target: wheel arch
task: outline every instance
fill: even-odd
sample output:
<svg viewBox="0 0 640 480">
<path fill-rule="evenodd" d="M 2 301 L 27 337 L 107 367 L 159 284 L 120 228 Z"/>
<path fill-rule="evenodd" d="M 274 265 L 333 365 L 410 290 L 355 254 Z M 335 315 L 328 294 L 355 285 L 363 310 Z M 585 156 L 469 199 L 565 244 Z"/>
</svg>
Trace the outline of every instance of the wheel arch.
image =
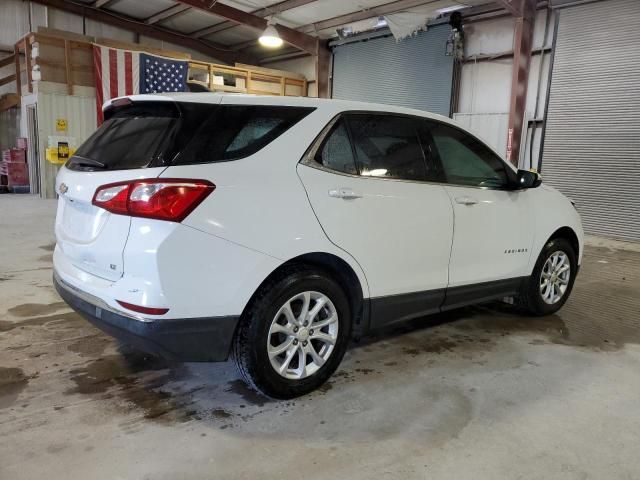
<svg viewBox="0 0 640 480">
<path fill-rule="evenodd" d="M 550 228 L 544 235 L 540 235 L 537 241 L 534 242 L 532 253 L 529 260 L 528 271 L 529 276 L 533 271 L 540 255 L 545 246 L 550 241 L 554 239 L 561 238 L 567 239 L 575 251 L 576 257 L 579 265 L 581 263 L 582 243 L 579 236 L 574 227 L 568 225 L 564 225 L 551 230 Z"/>
<path fill-rule="evenodd" d="M 325 252 L 309 252 L 294 257 L 284 262 L 271 272 L 260 284 L 245 306 L 243 313 L 248 309 L 256 296 L 265 286 L 279 277 L 284 276 L 292 268 L 303 266 L 312 266 L 326 271 L 343 289 L 348 299 L 352 313 L 353 333 L 357 336 L 368 322 L 368 313 L 365 288 L 353 267 L 342 258 L 334 254 Z"/>
<path fill-rule="evenodd" d="M 580 258 L 580 242 L 578 237 L 575 231 L 571 227 L 567 226 L 562 226 L 564 227 L 559 228 L 549 237 L 545 243 L 545 245 L 550 241 L 557 238 L 563 238 L 569 241 L 575 252 L 577 258 Z"/>
</svg>

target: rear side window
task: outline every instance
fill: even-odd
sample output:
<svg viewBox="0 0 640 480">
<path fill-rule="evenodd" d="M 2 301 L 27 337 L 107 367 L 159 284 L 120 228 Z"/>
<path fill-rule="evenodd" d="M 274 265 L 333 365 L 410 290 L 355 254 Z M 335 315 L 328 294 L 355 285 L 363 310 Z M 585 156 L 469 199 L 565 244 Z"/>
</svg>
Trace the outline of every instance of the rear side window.
<svg viewBox="0 0 640 480">
<path fill-rule="evenodd" d="M 238 106 L 224 105 L 217 107 L 210 115 L 202 115 L 202 120 L 196 125 L 192 125 L 194 133 L 192 139 L 180 153 L 172 164 L 180 165 L 239 159 L 252 155 L 267 145 L 281 135 L 311 112 L 314 108 L 269 106 Z"/>
<path fill-rule="evenodd" d="M 67 167 L 76 170 L 117 170 L 234 160 L 253 155 L 286 131 L 311 112 L 313 108 L 300 107 L 241 105 L 219 105 L 184 102 L 135 102 L 128 105 L 109 109 L 105 114 L 105 121 L 67 163 Z"/>
<path fill-rule="evenodd" d="M 426 164 L 421 144 L 418 137 L 417 121 L 409 117 L 390 115 L 364 114 L 349 114 L 347 118 L 360 175 L 387 178 L 423 181 L 427 179 Z"/>
<path fill-rule="evenodd" d="M 316 162 L 322 165 L 326 168 L 339 172 L 356 175 L 357 173 L 351 145 L 345 123 L 342 119 L 335 124 L 330 132 L 317 152 L 315 158 Z"/>
</svg>

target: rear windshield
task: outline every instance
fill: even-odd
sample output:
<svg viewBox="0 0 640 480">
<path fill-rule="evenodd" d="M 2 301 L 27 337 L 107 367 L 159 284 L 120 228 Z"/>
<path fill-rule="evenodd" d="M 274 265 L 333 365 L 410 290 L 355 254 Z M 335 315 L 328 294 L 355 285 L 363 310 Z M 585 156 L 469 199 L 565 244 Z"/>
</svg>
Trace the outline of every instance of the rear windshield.
<svg viewBox="0 0 640 480">
<path fill-rule="evenodd" d="M 226 161 L 240 159 L 254 154 L 286 131 L 311 112 L 313 108 L 299 107 L 244 105 L 223 105 L 164 102 L 133 102 L 126 105 L 108 109 L 105 113 L 105 121 L 79 149 L 67 163 L 67 167 L 74 170 L 117 170 Z"/>
</svg>

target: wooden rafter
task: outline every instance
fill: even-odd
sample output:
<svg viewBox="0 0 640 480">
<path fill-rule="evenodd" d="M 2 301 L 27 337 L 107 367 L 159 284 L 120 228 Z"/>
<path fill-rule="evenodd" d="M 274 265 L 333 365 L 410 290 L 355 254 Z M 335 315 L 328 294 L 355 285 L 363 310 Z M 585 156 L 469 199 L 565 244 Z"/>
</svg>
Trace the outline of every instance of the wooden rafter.
<svg viewBox="0 0 640 480">
<path fill-rule="evenodd" d="M 270 15 L 274 15 L 318 1 L 319 0 L 285 0 L 268 7 L 253 11 L 251 14 L 260 17 L 266 17 Z M 230 29 L 238 25 L 236 22 L 228 21 L 229 20 L 194 31 L 190 35 L 196 38 L 200 38 L 215 33 Z"/>
<path fill-rule="evenodd" d="M 106 6 L 111 6 L 121 0 L 95 0 L 91 5 L 95 8 L 102 8 Z"/>
<path fill-rule="evenodd" d="M 263 31 L 267 25 L 267 21 L 263 18 L 227 5 L 220 2 L 214 2 L 202 0 L 177 0 L 183 4 L 219 16 L 235 23 L 245 25 L 253 28 L 259 31 Z M 315 55 L 318 49 L 318 42 L 316 38 L 291 28 L 281 25 L 277 25 L 277 30 L 281 38 L 286 42 L 299 49 Z"/>
<path fill-rule="evenodd" d="M 396 12 L 422 5 L 433 3 L 439 0 L 398 0 L 378 6 L 334 17 L 302 26 L 296 29 L 306 34 L 341 26 L 350 23 L 355 22 Z M 255 44 L 256 39 L 253 39 L 232 45 L 230 48 L 238 51 Z"/>
<path fill-rule="evenodd" d="M 523 0 L 496 0 L 498 4 L 502 6 L 513 15 L 517 17 L 522 17 L 523 13 Z"/>
<path fill-rule="evenodd" d="M 323 30 L 340 26 L 354 22 L 393 13 L 418 6 L 433 3 L 440 0 L 397 0 L 392 2 L 384 4 L 374 7 L 347 14 L 342 15 L 316 22 L 300 27 L 298 30 L 305 33 L 309 33 Z"/>
<path fill-rule="evenodd" d="M 154 24 L 164 20 L 166 20 L 187 12 L 187 11 L 191 9 L 189 6 L 178 4 L 163 10 L 149 17 L 145 21 L 145 23 L 150 24 Z"/>
<path fill-rule="evenodd" d="M 154 25 L 147 24 L 137 20 L 87 5 L 65 0 L 32 0 L 33 2 L 85 17 L 97 21 L 135 32 L 140 34 L 176 44 L 195 50 L 224 62 L 233 63 L 240 61 L 247 63 L 255 63 L 255 59 L 249 56 L 232 51 L 224 47 L 190 37 L 175 31 Z"/>
</svg>

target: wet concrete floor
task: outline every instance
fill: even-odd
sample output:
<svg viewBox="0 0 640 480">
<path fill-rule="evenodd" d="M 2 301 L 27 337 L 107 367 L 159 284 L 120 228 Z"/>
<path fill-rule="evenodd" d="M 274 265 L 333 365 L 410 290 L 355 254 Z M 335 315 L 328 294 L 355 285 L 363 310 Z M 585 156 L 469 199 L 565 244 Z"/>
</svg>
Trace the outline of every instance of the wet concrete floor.
<svg viewBox="0 0 640 480">
<path fill-rule="evenodd" d="M 640 413 L 640 247 L 605 241 L 587 247 L 582 269 L 569 303 L 556 315 L 540 318 L 525 317 L 500 302 L 420 319 L 380 333 L 351 346 L 338 372 L 320 391 L 293 401 L 275 401 L 252 392 L 240 381 L 231 364 L 172 364 L 119 345 L 70 311 L 51 287 L 52 228 L 55 204 L 28 196 L 1 196 L 0 209 L 2 213 L 0 283 L 0 478 L 185 479 L 222 478 L 351 478 L 358 479 L 491 478 L 640 478 Z"/>
</svg>

